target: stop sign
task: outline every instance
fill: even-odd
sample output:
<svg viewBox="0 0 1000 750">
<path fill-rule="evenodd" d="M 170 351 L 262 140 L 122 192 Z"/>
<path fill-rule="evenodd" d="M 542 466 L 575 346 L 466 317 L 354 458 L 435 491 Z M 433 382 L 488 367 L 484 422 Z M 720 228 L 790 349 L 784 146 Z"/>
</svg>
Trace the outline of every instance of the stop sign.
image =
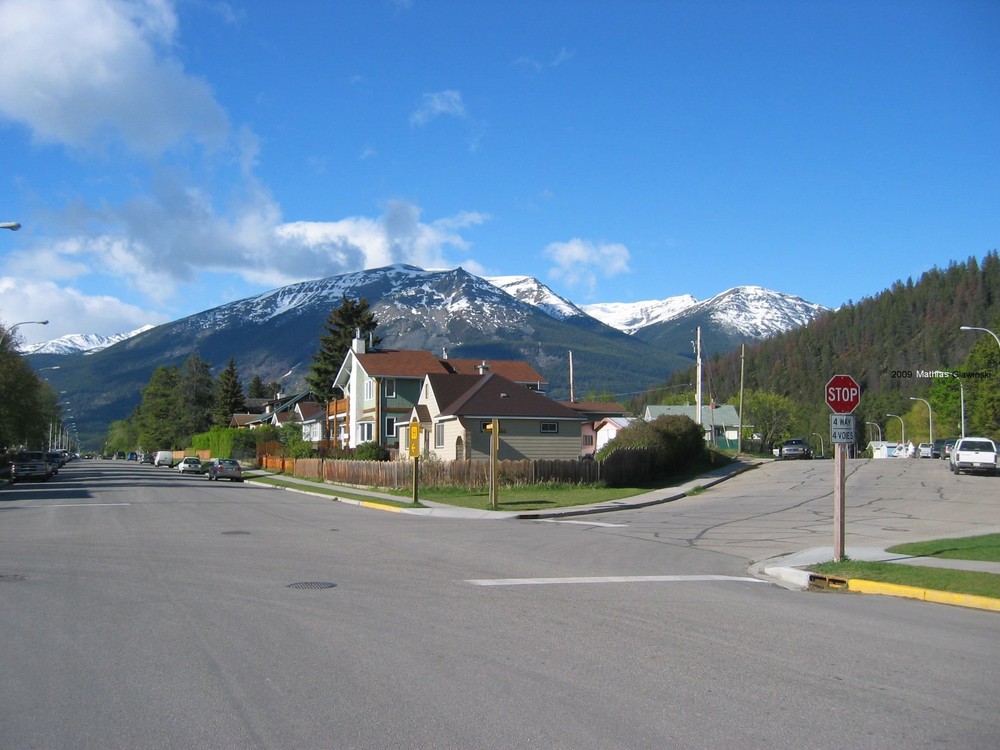
<svg viewBox="0 0 1000 750">
<path fill-rule="evenodd" d="M 827 382 L 825 392 L 826 402 L 835 414 L 851 414 L 860 403 L 860 387 L 852 376 L 839 374 L 834 376 Z"/>
</svg>

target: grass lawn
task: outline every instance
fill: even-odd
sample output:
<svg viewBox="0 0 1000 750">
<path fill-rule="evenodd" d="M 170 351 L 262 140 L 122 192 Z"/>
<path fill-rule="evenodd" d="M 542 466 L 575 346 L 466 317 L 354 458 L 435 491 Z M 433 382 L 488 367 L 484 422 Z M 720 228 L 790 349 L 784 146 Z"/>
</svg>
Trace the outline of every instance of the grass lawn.
<svg viewBox="0 0 1000 750">
<path fill-rule="evenodd" d="M 867 562 L 846 560 L 838 563 L 831 562 L 810 566 L 809 570 L 821 574 L 847 579 L 853 578 L 944 591 L 996 598 L 1000 598 L 1000 575 L 991 573 L 933 568 L 886 562 Z M 890 552 L 915 556 L 1000 562 L 1000 533 L 982 536 L 904 544 L 890 548 Z"/>
<path fill-rule="evenodd" d="M 498 511 L 524 511 L 571 507 L 620 499 L 648 492 L 652 488 L 617 488 L 560 485 L 556 486 L 521 486 L 500 488 L 498 495 Z M 419 499 L 467 508 L 486 510 L 491 509 L 488 489 L 476 491 L 453 488 L 419 488 L 417 494 Z M 387 490 L 391 494 L 410 497 L 411 491 Z"/>
</svg>

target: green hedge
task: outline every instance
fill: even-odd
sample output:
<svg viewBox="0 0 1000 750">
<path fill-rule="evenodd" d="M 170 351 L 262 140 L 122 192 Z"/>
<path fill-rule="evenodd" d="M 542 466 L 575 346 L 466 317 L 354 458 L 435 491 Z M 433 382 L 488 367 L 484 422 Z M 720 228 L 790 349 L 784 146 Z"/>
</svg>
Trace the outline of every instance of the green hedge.
<svg viewBox="0 0 1000 750">
<path fill-rule="evenodd" d="M 208 432 L 193 435 L 191 447 L 193 451 L 206 450 L 210 451 L 212 456 L 218 458 L 232 458 L 235 437 L 241 430 L 234 428 L 215 428 Z"/>
</svg>

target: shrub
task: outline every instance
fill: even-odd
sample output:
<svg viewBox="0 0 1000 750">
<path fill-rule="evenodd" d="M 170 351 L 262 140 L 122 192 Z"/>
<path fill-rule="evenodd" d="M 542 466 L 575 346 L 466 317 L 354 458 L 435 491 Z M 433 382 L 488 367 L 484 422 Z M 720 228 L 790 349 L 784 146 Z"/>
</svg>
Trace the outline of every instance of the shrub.
<svg viewBox="0 0 1000 750">
<path fill-rule="evenodd" d="M 619 432 L 617 436 L 599 451 L 596 458 L 604 462 L 615 450 L 632 449 L 642 449 L 648 451 L 652 459 L 651 474 L 653 478 L 663 478 L 703 459 L 706 448 L 703 428 L 686 416 L 663 415 L 651 422 L 637 420 Z"/>
<path fill-rule="evenodd" d="M 356 460 L 366 460 L 387 461 L 390 457 L 389 451 L 385 448 L 376 442 L 372 441 L 359 444 L 355 449 L 353 457 Z"/>
</svg>

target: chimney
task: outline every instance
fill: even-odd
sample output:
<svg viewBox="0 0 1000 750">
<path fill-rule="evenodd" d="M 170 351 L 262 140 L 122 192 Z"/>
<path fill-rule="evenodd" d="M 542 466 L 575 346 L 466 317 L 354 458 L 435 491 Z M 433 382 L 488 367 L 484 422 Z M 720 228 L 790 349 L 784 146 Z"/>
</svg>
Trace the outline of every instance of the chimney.
<svg viewBox="0 0 1000 750">
<path fill-rule="evenodd" d="M 484 359 L 481 364 L 477 365 L 476 368 L 480 375 L 485 375 L 490 369 L 488 365 Z"/>
<path fill-rule="evenodd" d="M 352 342 L 352 352 L 356 354 L 361 354 L 366 353 L 367 350 L 366 341 L 361 334 L 360 328 L 356 328 L 355 336 Z"/>
</svg>

